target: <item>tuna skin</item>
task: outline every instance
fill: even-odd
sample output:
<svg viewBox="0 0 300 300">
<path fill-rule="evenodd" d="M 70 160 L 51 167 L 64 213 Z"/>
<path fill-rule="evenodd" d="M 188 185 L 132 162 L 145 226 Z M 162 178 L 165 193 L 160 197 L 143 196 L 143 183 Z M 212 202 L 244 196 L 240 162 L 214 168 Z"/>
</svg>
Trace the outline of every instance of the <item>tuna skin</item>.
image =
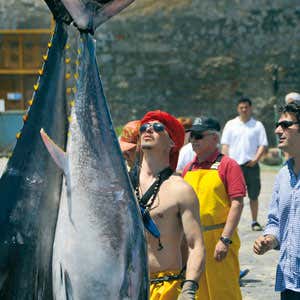
<svg viewBox="0 0 300 300">
<path fill-rule="evenodd" d="M 134 196 L 132 189 L 114 130 L 102 87 L 95 56 L 94 40 L 86 33 L 82 33 L 78 73 L 77 92 L 71 114 L 70 132 L 67 145 L 67 155 L 63 154 L 44 138 L 49 151 L 64 170 L 66 183 L 63 190 L 54 245 L 53 268 L 53 281 L 54 299 L 94 300 L 99 299 L 115 300 L 120 299 L 137 299 L 144 300 L 148 299 L 148 277 L 146 244 L 143 226 L 137 202 Z"/>
<path fill-rule="evenodd" d="M 38 82 L 39 86 L 33 97 L 33 103 L 28 113 L 28 119 L 23 126 L 20 137 L 17 142 L 12 155 L 0 180 L 0 300 L 12 300 L 53 299 L 52 290 L 52 249 L 61 193 L 62 175 L 53 162 L 40 138 L 40 127 L 45 128 L 63 149 L 65 145 L 67 133 L 65 87 L 64 81 L 65 73 L 65 62 L 64 49 L 67 38 L 67 33 L 63 24 L 57 22 L 54 34 L 43 69 L 43 73 Z"/>
</svg>

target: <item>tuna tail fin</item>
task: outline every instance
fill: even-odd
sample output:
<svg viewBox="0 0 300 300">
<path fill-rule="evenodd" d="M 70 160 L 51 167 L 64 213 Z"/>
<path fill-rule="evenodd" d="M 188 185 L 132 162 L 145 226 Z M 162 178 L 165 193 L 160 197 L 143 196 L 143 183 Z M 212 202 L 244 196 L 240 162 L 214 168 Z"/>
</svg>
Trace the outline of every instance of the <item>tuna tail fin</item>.
<svg viewBox="0 0 300 300">
<path fill-rule="evenodd" d="M 135 0 L 105 0 L 89 1 L 86 3 L 80 0 L 45 0 L 53 14 L 56 19 L 60 19 L 64 21 L 69 24 L 69 19 L 73 20 L 76 26 L 80 30 L 89 32 L 93 34 L 97 27 L 118 13 L 125 8 Z"/>
<path fill-rule="evenodd" d="M 43 128 L 40 131 L 41 137 L 49 153 L 59 168 L 64 171 L 65 174 L 67 171 L 67 166 L 68 162 L 67 153 L 58 146 L 46 133 Z"/>
</svg>

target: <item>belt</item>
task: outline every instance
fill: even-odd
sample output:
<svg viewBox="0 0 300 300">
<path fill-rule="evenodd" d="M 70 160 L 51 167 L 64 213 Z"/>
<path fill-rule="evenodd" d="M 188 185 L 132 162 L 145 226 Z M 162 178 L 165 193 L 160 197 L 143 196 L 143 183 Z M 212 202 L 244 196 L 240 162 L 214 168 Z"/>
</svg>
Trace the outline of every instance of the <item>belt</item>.
<svg viewBox="0 0 300 300">
<path fill-rule="evenodd" d="M 219 223 L 221 224 L 217 224 L 206 226 L 202 226 L 202 231 L 204 232 L 213 230 L 217 229 L 224 228 L 225 224 L 226 223 Z"/>
<path fill-rule="evenodd" d="M 158 277 L 156 278 L 150 279 L 150 283 L 153 284 L 155 284 L 165 282 L 167 281 L 168 282 L 176 280 L 185 279 L 184 272 L 185 274 L 186 267 L 186 265 L 180 272 L 179 274 L 173 275 L 166 275 L 162 277 Z"/>
<path fill-rule="evenodd" d="M 250 160 L 242 164 L 240 164 L 240 167 L 245 167 L 250 161 Z"/>
</svg>

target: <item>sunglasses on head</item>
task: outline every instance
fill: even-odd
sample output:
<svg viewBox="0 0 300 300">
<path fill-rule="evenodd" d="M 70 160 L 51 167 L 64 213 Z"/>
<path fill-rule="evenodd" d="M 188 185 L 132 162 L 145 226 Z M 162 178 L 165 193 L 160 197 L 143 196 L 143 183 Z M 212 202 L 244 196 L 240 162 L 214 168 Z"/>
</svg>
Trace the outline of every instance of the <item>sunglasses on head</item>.
<svg viewBox="0 0 300 300">
<path fill-rule="evenodd" d="M 192 138 L 196 140 L 200 140 L 204 138 L 206 136 L 212 135 L 215 133 L 210 133 L 204 134 L 201 132 L 194 132 L 192 131 L 190 135 L 190 138 Z"/>
<path fill-rule="evenodd" d="M 299 124 L 299 122 L 291 121 L 283 120 L 285 121 L 278 122 L 275 124 L 275 128 L 278 128 L 280 125 L 282 129 L 286 129 L 290 127 L 295 124 Z"/>
<path fill-rule="evenodd" d="M 140 129 L 140 133 L 144 133 L 145 132 L 150 128 L 151 128 L 156 132 L 161 132 L 165 130 L 165 126 L 163 124 L 159 123 L 146 123 L 142 125 L 141 125 Z"/>
</svg>

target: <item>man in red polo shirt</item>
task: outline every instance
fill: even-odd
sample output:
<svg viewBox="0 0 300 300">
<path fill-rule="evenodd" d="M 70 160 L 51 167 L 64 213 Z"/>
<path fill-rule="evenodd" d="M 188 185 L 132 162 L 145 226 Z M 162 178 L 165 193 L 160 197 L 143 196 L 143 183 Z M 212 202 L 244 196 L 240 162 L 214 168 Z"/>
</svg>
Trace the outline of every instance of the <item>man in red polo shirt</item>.
<svg viewBox="0 0 300 300">
<path fill-rule="evenodd" d="M 200 217 L 203 228 L 204 243 L 206 248 L 207 257 L 206 264 L 206 268 L 200 280 L 199 289 L 197 293 L 199 299 L 213 300 L 217 299 L 230 300 L 238 300 L 242 299 L 239 284 L 239 265 L 238 254 L 240 243 L 237 228 L 243 208 L 243 198 L 246 192 L 245 181 L 240 166 L 232 159 L 227 156 L 221 154 L 218 148 L 220 136 L 220 125 L 214 118 L 198 118 L 198 123 L 194 123 L 190 130 L 190 137 L 193 149 L 196 154 L 195 159 L 184 168 L 183 175 L 184 179 L 193 187 L 199 199 L 200 207 Z"/>
</svg>

